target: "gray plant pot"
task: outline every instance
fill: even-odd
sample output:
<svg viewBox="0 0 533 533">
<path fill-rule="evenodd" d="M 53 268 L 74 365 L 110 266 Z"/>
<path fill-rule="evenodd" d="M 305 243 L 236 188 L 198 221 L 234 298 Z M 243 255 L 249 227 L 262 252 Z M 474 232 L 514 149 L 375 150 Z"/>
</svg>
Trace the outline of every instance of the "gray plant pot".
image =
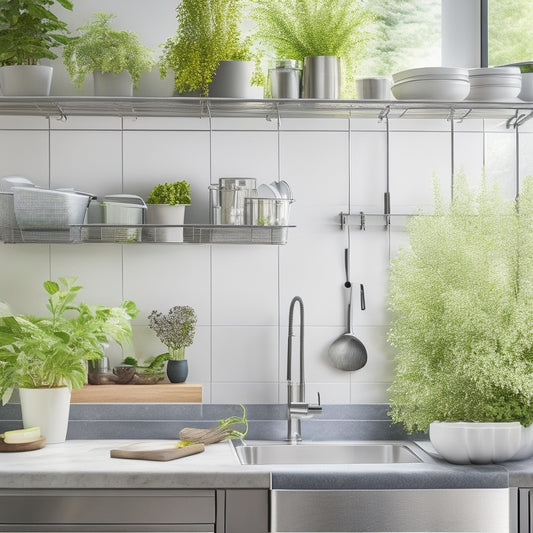
<svg viewBox="0 0 533 533">
<path fill-rule="evenodd" d="M 171 383 L 181 383 L 186 381 L 188 374 L 188 364 L 187 360 L 167 360 L 167 377 Z"/>
<path fill-rule="evenodd" d="M 95 96 L 118 96 L 131 97 L 133 94 L 133 83 L 130 75 L 128 71 L 124 71 L 119 74 L 107 73 L 103 73 L 99 71 L 93 71 L 94 87 L 94 92 Z"/>
<path fill-rule="evenodd" d="M 340 58 L 333 56 L 314 56 L 305 58 L 304 62 L 303 83 L 303 98 L 329 99 L 340 99 L 341 73 Z"/>
<path fill-rule="evenodd" d="M 256 92 L 251 86 L 251 81 L 254 69 L 254 63 L 250 61 L 222 61 L 216 71 L 212 81 L 209 87 L 209 97 L 216 97 L 247 98 L 252 98 L 256 97 Z"/>
<path fill-rule="evenodd" d="M 42 65 L 12 65 L 0 67 L 0 85 L 3 96 L 49 96 L 53 71 L 53 67 Z"/>
</svg>

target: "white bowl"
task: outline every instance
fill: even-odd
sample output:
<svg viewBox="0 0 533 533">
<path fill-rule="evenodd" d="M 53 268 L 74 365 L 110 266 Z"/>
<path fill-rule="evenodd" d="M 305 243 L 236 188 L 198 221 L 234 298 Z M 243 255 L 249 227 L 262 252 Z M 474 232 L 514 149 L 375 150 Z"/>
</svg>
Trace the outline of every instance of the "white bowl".
<svg viewBox="0 0 533 533">
<path fill-rule="evenodd" d="M 490 76 L 501 76 L 516 75 L 520 75 L 521 72 L 519 67 L 513 66 L 508 67 L 492 67 L 469 69 L 468 71 L 469 77 Z"/>
<path fill-rule="evenodd" d="M 392 74 L 393 81 L 396 83 L 403 81 L 410 78 L 423 76 L 425 79 L 435 76 L 447 79 L 458 76 L 468 78 L 468 70 L 463 68 L 443 67 L 423 67 L 419 68 L 409 69 Z"/>
<path fill-rule="evenodd" d="M 497 101 L 501 100 L 506 101 L 511 101 L 516 99 L 521 90 L 521 86 L 499 85 L 482 85 L 478 86 L 472 86 L 466 99 L 476 101 Z"/>
<path fill-rule="evenodd" d="M 469 82 L 464 80 L 414 80 L 412 81 L 407 81 L 394 84 L 391 89 L 395 98 L 399 100 L 429 100 L 458 101 L 462 100 L 469 94 L 470 88 Z"/>
<path fill-rule="evenodd" d="M 436 451 L 447 461 L 458 464 L 485 464 L 502 462 L 517 458 L 523 459 L 530 456 L 533 452 L 533 434 L 526 429 L 518 422 L 487 423 L 471 422 L 432 422 L 429 431 L 430 440 Z"/>
</svg>

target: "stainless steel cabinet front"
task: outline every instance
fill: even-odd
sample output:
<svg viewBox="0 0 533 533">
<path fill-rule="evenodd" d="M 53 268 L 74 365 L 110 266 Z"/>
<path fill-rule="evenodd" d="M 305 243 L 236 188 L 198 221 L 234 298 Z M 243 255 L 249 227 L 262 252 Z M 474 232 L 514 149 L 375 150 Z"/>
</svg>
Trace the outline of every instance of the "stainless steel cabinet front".
<svg viewBox="0 0 533 533">
<path fill-rule="evenodd" d="M 0 531 L 101 531 L 144 532 L 152 531 L 199 532 L 211 532 L 215 530 L 216 512 L 216 491 L 212 490 L 91 490 L 0 490 Z"/>
<path fill-rule="evenodd" d="M 457 489 L 419 490 L 404 489 L 394 490 L 273 490 L 271 497 L 271 532 L 328 532 L 457 532 L 508 533 L 510 525 L 510 501 L 508 489 Z"/>
</svg>

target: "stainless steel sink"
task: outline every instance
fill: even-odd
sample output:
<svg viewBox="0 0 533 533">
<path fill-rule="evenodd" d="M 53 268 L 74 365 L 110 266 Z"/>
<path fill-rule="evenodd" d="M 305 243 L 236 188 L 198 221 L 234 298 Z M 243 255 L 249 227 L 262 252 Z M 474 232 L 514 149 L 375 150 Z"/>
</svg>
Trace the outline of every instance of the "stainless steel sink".
<svg viewBox="0 0 533 533">
<path fill-rule="evenodd" d="M 379 442 L 354 441 L 334 442 L 307 442 L 292 444 L 280 441 L 233 441 L 236 453 L 242 465 L 301 464 L 374 464 L 397 463 L 418 463 L 423 461 L 414 451 L 417 447 L 413 443 L 379 441 Z"/>
</svg>

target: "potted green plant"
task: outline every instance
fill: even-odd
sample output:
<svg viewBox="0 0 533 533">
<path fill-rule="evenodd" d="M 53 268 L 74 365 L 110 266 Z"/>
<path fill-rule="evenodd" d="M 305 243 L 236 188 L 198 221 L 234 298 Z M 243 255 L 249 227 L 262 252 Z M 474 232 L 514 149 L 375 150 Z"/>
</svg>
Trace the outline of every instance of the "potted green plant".
<svg viewBox="0 0 533 533">
<path fill-rule="evenodd" d="M 170 382 L 177 383 L 184 382 L 188 374 L 188 363 L 185 357 L 185 348 L 193 343 L 196 327 L 197 317 L 193 308 L 188 306 L 174 306 L 169 310 L 168 314 L 165 315 L 158 311 L 153 310 L 148 317 L 150 327 L 162 343 L 168 348 L 168 352 L 162 354 L 156 357 L 149 366 L 153 369 L 167 360 L 167 375 Z"/>
<path fill-rule="evenodd" d="M 250 14 L 257 26 L 256 37 L 270 49 L 277 59 L 299 60 L 304 62 L 303 85 L 303 96 L 309 98 L 339 98 L 341 89 L 341 60 L 343 65 L 345 85 L 352 81 L 354 65 L 361 58 L 365 48 L 368 28 L 372 18 L 371 14 L 360 0 L 251 0 L 254 6 Z"/>
<path fill-rule="evenodd" d="M 435 215 L 413 217 L 408 225 L 409 245 L 401 250 L 391 264 L 389 306 L 394 315 L 388 338 L 395 350 L 395 372 L 390 394 L 392 421 L 402 423 L 408 432 L 428 431 L 435 422 L 455 425 L 455 430 L 466 429 L 456 423 L 485 423 L 519 423 L 527 429 L 533 421 L 533 267 L 533 182 L 529 178 L 523 185 L 518 202 L 504 199 L 496 187 L 484 182 L 477 192 L 470 189 L 463 174 L 455 179 L 453 201 L 447 206 L 437 193 Z"/>
<path fill-rule="evenodd" d="M 103 354 L 103 344 L 111 338 L 121 344 L 130 340 L 132 331 L 130 321 L 139 313 L 136 305 L 130 301 L 124 301 L 120 307 L 108 307 L 83 303 L 75 304 L 74 301 L 82 287 L 77 284 L 77 277 L 59 278 L 59 282 L 45 281 L 44 287 L 49 296 L 47 307 L 50 317 L 36 317 L 32 315 L 13 315 L 0 317 L 0 393 L 4 404 L 8 402 L 14 388 L 19 389 L 24 427 L 38 426 L 49 443 L 64 441 L 67 429 L 70 400 L 70 389 L 83 387 L 87 374 L 86 361 L 101 358 Z"/>
<path fill-rule="evenodd" d="M 248 97 L 251 83 L 261 83 L 261 77 L 259 73 L 254 74 L 254 56 L 251 50 L 251 38 L 242 38 L 240 28 L 242 13 L 242 0 L 183 0 L 176 9 L 178 25 L 176 35 L 168 39 L 164 45 L 161 71 L 163 76 L 168 68 L 175 71 L 175 86 L 178 93 L 187 94 L 191 93 L 205 96 Z M 226 67 L 231 72 L 225 73 Z"/>
<path fill-rule="evenodd" d="M 95 96 L 132 96 L 133 87 L 137 85 L 142 73 L 151 69 L 153 64 L 152 51 L 143 45 L 135 32 L 129 31 L 118 31 L 113 29 L 110 22 L 116 15 L 97 12 L 93 21 L 82 27 L 78 28 L 79 35 L 71 39 L 64 49 L 63 60 L 67 70 L 77 88 L 81 89 L 88 73 L 93 73 L 95 86 Z"/>
<path fill-rule="evenodd" d="M 39 65 L 39 59 L 54 59 L 58 56 L 51 49 L 68 43 L 68 35 L 67 24 L 59 19 L 49 8 L 56 4 L 56 0 L 0 0 L 0 87 L 4 96 L 47 96 L 50 91 L 53 68 L 45 65 Z M 72 10 L 74 4 L 69 0 L 57 0 L 58 4 L 68 10 Z"/>
<path fill-rule="evenodd" d="M 166 182 L 155 186 L 147 198 L 147 223 L 151 224 L 167 226 L 182 226 L 184 222 L 185 211 L 185 207 L 191 204 L 190 188 L 190 184 L 184 180 L 171 183 Z M 156 228 L 156 240 L 168 242 L 183 242 L 183 227 L 164 227 L 162 228 Z"/>
</svg>

